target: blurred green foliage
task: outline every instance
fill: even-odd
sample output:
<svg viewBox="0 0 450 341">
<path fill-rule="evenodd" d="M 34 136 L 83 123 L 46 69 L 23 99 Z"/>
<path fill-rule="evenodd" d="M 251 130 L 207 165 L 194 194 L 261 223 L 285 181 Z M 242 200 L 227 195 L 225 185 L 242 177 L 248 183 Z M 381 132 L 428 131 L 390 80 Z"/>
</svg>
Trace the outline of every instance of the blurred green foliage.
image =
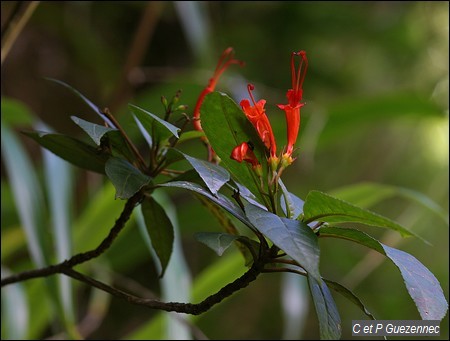
<svg viewBox="0 0 450 341">
<path fill-rule="evenodd" d="M 312 189 L 327 191 L 365 181 L 405 187 L 425 194 L 448 211 L 448 28 L 448 2 L 135 2 L 41 2 L 13 46 L 2 66 L 2 117 L 19 130 L 31 128 L 30 122 L 43 121 L 55 130 L 81 137 L 83 132 L 68 118 L 72 115 L 101 123 L 85 104 L 64 89 L 46 81 L 42 77 L 56 78 L 74 86 L 100 107 L 109 107 L 125 127 L 137 132 L 126 104 L 136 104 L 155 114 L 163 114 L 160 96 L 172 97 L 179 88 L 183 90 L 181 101 L 193 109 L 197 97 L 211 75 L 220 52 L 229 45 L 234 47 L 238 58 L 247 64 L 242 68 L 232 66 L 217 87 L 239 100 L 244 97 L 247 81 L 255 84 L 258 98 L 267 98 L 269 117 L 282 146 L 285 129 L 284 115 L 273 104 L 285 102 L 285 92 L 290 86 L 289 58 L 292 51 L 306 49 L 310 63 L 304 87 L 306 105 L 303 109 L 297 162 L 285 172 L 284 180 L 290 191 L 303 198 Z M 418 314 L 394 266 L 358 246 L 342 242 L 322 240 L 321 272 L 327 277 L 350 286 L 378 319 L 419 319 Z M 202 316 L 195 318 L 195 323 L 210 339 L 279 339 L 283 334 L 282 308 L 280 301 L 280 275 L 267 274 Z M 401 223 L 430 241 L 433 248 L 416 239 L 399 240 L 390 233 L 370 231 L 386 244 L 411 253 L 435 274 L 448 297 L 449 242 L 448 226 L 436 215 L 417 204 L 400 197 L 393 197 L 375 205 L 372 209 Z M 144 330 L 156 330 L 151 319 L 159 313 L 96 294 L 75 283 L 77 322 L 95 316 L 91 326 L 80 325 L 80 331 L 89 339 L 125 338 L 134 335 L 151 338 Z M 77 170 L 73 198 L 73 248 L 76 252 L 89 249 L 102 239 L 118 215 L 122 203 L 114 200 L 114 192 L 99 176 Z M 106 256 L 83 266 L 97 277 L 127 278 L 121 285 L 137 285 L 161 293 L 156 271 L 138 229 L 129 227 Z M 193 278 L 223 261 L 192 238 L 196 231 L 218 231 L 219 226 L 205 209 L 187 192 L 169 191 L 176 206 L 185 256 Z M 9 179 L 2 170 L 2 265 L 17 271 L 32 268 L 12 197 Z M 41 295 L 43 280 L 23 284 L 27 291 L 31 324 L 27 333 L 29 338 L 45 338 L 61 331 L 51 329 L 52 309 Z M 351 337 L 349 322 L 365 316 L 340 296 L 335 295 L 343 323 L 343 338 Z M 193 284 L 194 298 L 199 301 L 214 286 L 221 286 L 237 277 L 244 266 L 217 276 L 218 281 L 201 291 Z M 42 162 L 35 144 L 17 135 L 26 146 L 39 178 L 43 183 Z M 318 338 L 314 311 L 310 305 L 302 338 Z M 17 2 L 2 2 L 2 31 Z M 205 152 L 200 142 L 190 140 L 183 148 L 204 158 Z M 440 339 L 448 339 L 448 316 L 442 321 Z M 2 311 L 2 337 L 5 330 Z"/>
</svg>

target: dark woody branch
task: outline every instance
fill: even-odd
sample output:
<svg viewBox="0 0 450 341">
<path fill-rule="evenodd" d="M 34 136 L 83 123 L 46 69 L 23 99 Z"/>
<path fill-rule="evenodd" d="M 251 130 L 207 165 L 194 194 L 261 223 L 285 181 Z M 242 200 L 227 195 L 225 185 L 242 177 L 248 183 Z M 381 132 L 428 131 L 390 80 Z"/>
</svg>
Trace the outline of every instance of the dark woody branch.
<svg viewBox="0 0 450 341">
<path fill-rule="evenodd" d="M 237 291 L 249 285 L 261 273 L 267 260 L 266 254 L 256 260 L 251 268 L 239 278 L 225 286 L 216 293 L 208 297 L 200 303 L 192 304 L 193 303 L 162 302 L 156 299 L 143 298 L 135 296 L 96 280 L 79 272 L 74 270 L 73 267 L 90 260 L 99 256 L 108 249 L 128 221 L 135 206 L 140 202 L 143 197 L 143 193 L 139 192 L 128 200 L 120 216 L 116 221 L 108 236 L 104 239 L 96 249 L 75 255 L 69 259 L 58 264 L 47 267 L 19 273 L 5 278 L 1 280 L 1 287 L 11 284 L 35 278 L 40 278 L 45 277 L 59 273 L 63 274 L 102 290 L 114 296 L 125 300 L 132 304 L 144 306 L 154 309 L 197 315 L 207 311 L 213 306 Z"/>
</svg>

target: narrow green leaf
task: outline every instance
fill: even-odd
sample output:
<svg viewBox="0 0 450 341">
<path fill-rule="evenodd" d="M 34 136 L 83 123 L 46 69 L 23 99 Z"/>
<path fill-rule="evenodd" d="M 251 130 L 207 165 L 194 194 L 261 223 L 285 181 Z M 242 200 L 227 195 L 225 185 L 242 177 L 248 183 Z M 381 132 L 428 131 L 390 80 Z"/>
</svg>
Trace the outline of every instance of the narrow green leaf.
<svg viewBox="0 0 450 341">
<path fill-rule="evenodd" d="M 54 237 L 54 246 L 56 261 L 60 262 L 70 258 L 72 254 L 71 215 L 71 207 L 73 207 L 71 200 L 72 190 L 72 170 L 70 165 L 49 151 L 43 150 L 44 167 L 44 171 L 49 202 L 49 208 L 51 219 L 51 224 Z M 74 328 L 75 316 L 72 295 L 72 283 L 68 277 L 64 276 L 60 276 L 57 280 L 58 281 L 59 297 L 64 313 L 64 317 L 69 329 Z"/>
<path fill-rule="evenodd" d="M 129 108 L 134 115 L 139 121 L 153 139 L 153 142 L 159 143 L 167 139 L 172 136 L 178 138 L 178 134 L 179 128 L 151 113 L 141 108 L 131 104 L 129 104 Z"/>
<path fill-rule="evenodd" d="M 42 191 L 34 169 L 28 156 L 20 143 L 6 123 L 2 119 L 1 130 L 1 142 L 2 158 L 4 158 L 4 165 L 10 181 L 14 199 L 21 223 L 25 231 L 27 238 L 27 245 L 32 259 L 36 267 L 42 267 L 46 265 L 50 259 L 48 243 L 48 238 L 44 229 L 44 220 L 43 213 L 45 209 Z"/>
<path fill-rule="evenodd" d="M 215 196 L 211 194 L 209 190 L 195 183 L 187 181 L 172 181 L 164 184 L 160 184 L 157 186 L 164 187 L 173 187 L 186 189 L 193 192 L 197 193 L 207 198 L 224 209 L 225 210 L 230 213 L 246 225 L 252 227 L 252 225 L 243 212 L 242 209 L 231 201 L 225 196 L 219 193 Z"/>
<path fill-rule="evenodd" d="M 252 125 L 247 119 L 245 115 L 242 111 L 232 99 L 226 95 L 218 92 L 213 92 L 205 97 L 201 110 L 202 127 L 213 149 L 221 159 L 222 164 L 233 176 L 237 181 L 248 188 L 257 198 L 263 204 L 265 199 L 260 192 L 260 180 L 250 167 L 246 162 L 240 163 L 230 158 L 231 153 L 234 148 L 241 143 L 251 141 L 255 147 L 254 151 L 257 158 L 266 170 L 264 166 L 266 161 L 265 150 L 260 138 Z"/>
<path fill-rule="evenodd" d="M 114 124 L 103 112 L 99 107 L 94 104 L 80 92 L 64 82 L 51 78 L 45 78 L 48 80 L 63 86 L 64 87 L 68 89 L 77 96 L 81 99 L 97 114 L 106 122 L 107 122 L 110 127 L 117 128 Z"/>
<path fill-rule="evenodd" d="M 331 237 L 340 238 L 352 241 L 373 249 L 386 256 L 399 268 L 408 291 L 415 303 L 423 320 L 442 320 L 445 316 L 448 308 L 448 304 L 438 281 L 432 273 L 420 262 L 414 257 L 406 252 L 389 247 L 376 240 L 363 232 L 353 229 L 334 227 L 325 227 L 320 229 L 320 237 Z"/>
<path fill-rule="evenodd" d="M 107 132 L 116 131 L 118 130 L 116 129 L 102 126 L 82 119 L 75 116 L 71 116 L 71 119 L 87 133 L 98 146 L 100 145 L 101 139 Z"/>
<path fill-rule="evenodd" d="M 370 319 L 375 320 L 377 319 L 373 316 L 373 315 L 365 306 L 362 302 L 353 292 L 342 285 L 336 282 L 330 280 L 324 279 L 323 279 L 328 286 L 335 291 L 339 293 L 350 301 L 363 311 Z"/>
<path fill-rule="evenodd" d="M 401 187 L 369 182 L 365 182 L 357 184 L 343 187 L 332 191 L 332 195 L 340 199 L 348 201 L 365 208 L 372 206 L 379 202 L 395 196 L 399 196 L 409 200 L 414 201 L 433 212 L 443 220 L 447 224 L 449 223 L 448 219 L 448 215 L 443 208 L 427 196 L 417 191 Z"/>
<path fill-rule="evenodd" d="M 113 184 L 116 189 L 116 198 L 127 199 L 131 197 L 136 193 L 144 186 L 150 182 L 151 178 L 141 172 L 127 161 L 121 158 L 112 157 L 106 162 L 105 169 L 106 174 Z"/>
<path fill-rule="evenodd" d="M 68 136 L 60 134 L 56 134 L 41 132 L 23 132 L 26 136 L 30 137 L 42 146 L 67 161 L 81 168 L 100 173 L 105 173 L 105 164 L 109 156 L 103 153 L 96 148 L 83 142 Z"/>
<path fill-rule="evenodd" d="M 283 218 L 281 218 L 274 214 L 251 204 L 245 207 L 246 215 L 255 228 L 256 228 L 287 254 L 300 264 L 310 275 L 320 281 L 321 279 L 319 272 L 319 258 L 320 250 L 318 244 L 317 237 L 307 225 L 301 221 Z"/>
<path fill-rule="evenodd" d="M 334 300 L 325 282 L 321 279 L 318 280 L 312 276 L 308 276 L 308 281 L 310 289 L 316 310 L 316 313 L 318 317 L 320 330 L 320 339 L 335 340 L 340 339 L 341 335 L 341 320 Z"/>
<path fill-rule="evenodd" d="M 202 160 L 195 158 L 183 153 L 181 153 L 185 158 L 197 172 L 213 195 L 216 195 L 222 186 L 230 180 L 230 175 L 224 168 L 207 161 Z"/>
<path fill-rule="evenodd" d="M 288 191 L 281 179 L 279 179 L 279 184 L 283 194 L 280 198 L 280 204 L 283 211 L 287 218 L 293 219 L 297 219 L 299 215 L 303 212 L 304 201 Z"/>
<path fill-rule="evenodd" d="M 204 244 L 216 252 L 218 256 L 222 256 L 225 251 L 231 246 L 233 242 L 239 238 L 238 236 L 232 235 L 226 233 L 206 232 L 199 232 L 194 235 L 195 239 Z"/>
<path fill-rule="evenodd" d="M 307 223 L 318 220 L 331 223 L 354 222 L 362 223 L 367 225 L 381 227 L 391 229 L 397 231 L 403 236 L 416 236 L 421 239 L 419 236 L 395 222 L 371 211 L 355 206 L 345 201 L 333 197 L 327 194 L 317 191 L 310 191 L 306 198 L 304 206 L 304 221 Z"/>
<path fill-rule="evenodd" d="M 160 261 L 161 269 L 160 277 L 163 276 L 170 259 L 172 252 L 174 240 L 174 232 L 172 224 L 165 211 L 152 197 L 146 197 L 142 204 L 142 211 L 146 227 L 152 243 L 152 245 Z"/>
<path fill-rule="evenodd" d="M 2 340 L 27 340 L 27 333 L 29 326 L 29 308 L 27 302 L 23 283 L 19 283 L 2 288 L 1 293 L 2 326 L 1 331 Z M 12 275 L 9 270 L 2 266 L 1 271 L 1 277 Z"/>
</svg>

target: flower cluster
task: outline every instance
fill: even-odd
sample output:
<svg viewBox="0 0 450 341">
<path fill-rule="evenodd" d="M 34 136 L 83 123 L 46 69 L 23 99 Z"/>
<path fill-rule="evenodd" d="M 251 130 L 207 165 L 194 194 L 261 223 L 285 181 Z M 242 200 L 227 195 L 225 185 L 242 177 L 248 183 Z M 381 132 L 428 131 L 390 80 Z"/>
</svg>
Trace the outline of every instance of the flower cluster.
<svg viewBox="0 0 450 341">
<path fill-rule="evenodd" d="M 287 127 L 287 145 L 280 156 L 277 155 L 277 148 L 275 138 L 269 121 L 264 108 L 267 100 L 262 99 L 256 102 L 252 93 L 255 87 L 249 83 L 248 90 L 251 102 L 247 99 L 242 100 L 240 104 L 246 116 L 255 128 L 259 136 L 266 147 L 268 163 L 274 173 L 281 171 L 291 164 L 295 160 L 292 156 L 300 127 L 300 109 L 305 103 L 301 103 L 303 91 L 302 87 L 307 69 L 308 63 L 305 51 L 301 51 L 292 53 L 291 60 L 292 88 L 287 91 L 288 104 L 279 104 L 278 107 L 285 112 Z M 257 173 L 261 173 L 261 166 L 254 153 L 251 145 L 247 142 L 244 142 L 232 149 L 231 158 L 239 162 L 245 161 L 251 164 L 253 168 Z M 295 58 L 299 56 L 300 60 L 298 68 L 295 67 Z"/>
</svg>

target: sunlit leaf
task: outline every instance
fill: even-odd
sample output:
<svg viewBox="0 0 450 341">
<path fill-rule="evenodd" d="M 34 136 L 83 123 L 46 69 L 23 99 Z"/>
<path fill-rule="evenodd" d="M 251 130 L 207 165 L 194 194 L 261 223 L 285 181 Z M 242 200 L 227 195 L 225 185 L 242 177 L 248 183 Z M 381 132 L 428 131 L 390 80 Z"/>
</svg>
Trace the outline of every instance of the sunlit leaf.
<svg viewBox="0 0 450 341">
<path fill-rule="evenodd" d="M 373 249 L 386 256 L 398 267 L 403 278 L 408 291 L 415 303 L 423 320 L 441 320 L 446 314 L 448 308 L 448 304 L 438 281 L 435 277 L 424 265 L 411 255 L 403 251 L 395 249 L 385 245 L 363 232 L 353 229 L 334 227 L 325 227 L 320 229 L 320 233 L 321 237 L 331 237 L 340 238 L 352 241 Z"/>
<path fill-rule="evenodd" d="M 304 206 L 304 221 L 308 223 L 314 221 L 323 221 L 331 223 L 354 222 L 362 223 L 367 225 L 381 227 L 391 229 L 397 231 L 403 236 L 411 236 L 416 234 L 395 222 L 371 211 L 355 206 L 345 201 L 333 197 L 327 194 L 317 191 L 310 191 L 306 198 Z"/>
<path fill-rule="evenodd" d="M 364 182 L 336 189 L 331 192 L 332 195 L 338 198 L 355 204 L 364 208 L 372 206 L 382 201 L 395 196 L 399 196 L 416 202 L 438 215 L 447 225 L 448 223 L 448 215 L 442 207 L 441 207 L 435 202 L 424 194 L 417 191 L 406 188 L 395 186 L 368 182 Z"/>
<path fill-rule="evenodd" d="M 111 181 L 116 189 L 116 198 L 127 199 L 131 197 L 136 193 L 144 186 L 150 182 L 151 178 L 141 172 L 127 161 L 121 158 L 111 157 L 106 163 L 105 167 L 105 171 L 108 177 Z"/>
</svg>

